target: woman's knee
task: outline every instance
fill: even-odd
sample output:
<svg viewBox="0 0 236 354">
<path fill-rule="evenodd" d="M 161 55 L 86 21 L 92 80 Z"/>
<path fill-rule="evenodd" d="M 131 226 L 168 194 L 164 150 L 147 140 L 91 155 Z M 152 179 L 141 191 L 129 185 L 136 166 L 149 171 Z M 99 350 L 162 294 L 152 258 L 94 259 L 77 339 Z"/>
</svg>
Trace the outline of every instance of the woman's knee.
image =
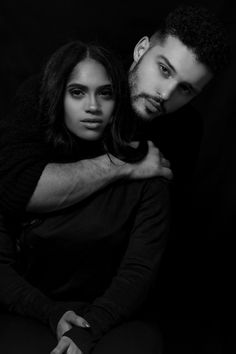
<svg viewBox="0 0 236 354">
<path fill-rule="evenodd" d="M 92 354 L 121 354 L 140 354 L 160 354 L 163 352 L 162 347 L 162 336 L 159 328 L 156 324 L 148 322 L 140 321 L 131 321 L 123 324 L 113 329 L 108 333 L 99 341 L 94 350 Z"/>
<path fill-rule="evenodd" d="M 32 353 L 37 354 L 47 354 L 55 347 L 57 342 L 50 330 L 50 328 L 34 320 L 20 316 L 4 313 L 0 313 L 0 343 L 1 353 L 6 353 L 13 354 L 17 353 L 32 354 Z"/>
</svg>

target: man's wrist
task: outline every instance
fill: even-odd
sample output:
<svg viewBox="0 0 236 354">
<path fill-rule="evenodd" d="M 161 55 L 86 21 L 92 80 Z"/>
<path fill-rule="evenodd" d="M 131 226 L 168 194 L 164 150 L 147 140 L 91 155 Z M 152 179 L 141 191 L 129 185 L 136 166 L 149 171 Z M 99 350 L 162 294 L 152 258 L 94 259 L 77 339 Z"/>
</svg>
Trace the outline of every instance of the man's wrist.
<svg viewBox="0 0 236 354">
<path fill-rule="evenodd" d="M 125 178 L 128 178 L 130 175 L 132 171 L 132 165 L 119 159 L 114 156 L 110 154 L 108 156 L 108 154 L 103 156 L 105 163 L 109 172 L 110 177 L 114 180 Z"/>
</svg>

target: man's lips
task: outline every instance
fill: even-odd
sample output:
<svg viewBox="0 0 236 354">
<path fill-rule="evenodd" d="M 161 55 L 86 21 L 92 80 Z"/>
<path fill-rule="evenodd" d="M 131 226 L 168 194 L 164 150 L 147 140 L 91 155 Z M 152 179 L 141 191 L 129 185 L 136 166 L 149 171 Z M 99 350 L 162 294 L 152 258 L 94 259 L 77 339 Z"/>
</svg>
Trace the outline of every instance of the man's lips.
<svg viewBox="0 0 236 354">
<path fill-rule="evenodd" d="M 154 99 L 150 97 L 151 98 L 146 98 L 146 105 L 149 111 L 154 112 L 152 113 L 157 113 L 162 114 L 163 112 L 163 108 L 162 110 L 161 104 Z"/>
</svg>

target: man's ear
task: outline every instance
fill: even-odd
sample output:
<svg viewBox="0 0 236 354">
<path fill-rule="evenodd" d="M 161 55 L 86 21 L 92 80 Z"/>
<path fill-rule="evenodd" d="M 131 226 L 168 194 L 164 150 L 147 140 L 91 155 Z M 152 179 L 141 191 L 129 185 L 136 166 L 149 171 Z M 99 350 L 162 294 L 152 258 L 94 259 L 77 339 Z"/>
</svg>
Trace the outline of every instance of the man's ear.
<svg viewBox="0 0 236 354">
<path fill-rule="evenodd" d="M 146 36 L 142 38 L 141 38 L 139 42 L 136 45 L 134 49 L 133 57 L 134 61 L 135 62 L 137 63 L 143 55 L 148 49 L 150 45 L 150 42 L 148 37 Z"/>
</svg>

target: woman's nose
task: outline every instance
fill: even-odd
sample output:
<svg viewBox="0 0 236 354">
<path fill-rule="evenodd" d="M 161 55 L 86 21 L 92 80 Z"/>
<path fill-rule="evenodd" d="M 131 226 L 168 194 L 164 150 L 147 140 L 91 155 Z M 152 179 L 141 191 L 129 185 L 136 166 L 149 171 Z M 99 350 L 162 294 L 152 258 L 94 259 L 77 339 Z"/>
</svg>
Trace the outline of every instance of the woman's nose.
<svg viewBox="0 0 236 354">
<path fill-rule="evenodd" d="M 88 99 L 86 103 L 86 111 L 90 112 L 95 113 L 99 111 L 99 103 L 95 96 L 93 95 L 91 95 Z"/>
</svg>

